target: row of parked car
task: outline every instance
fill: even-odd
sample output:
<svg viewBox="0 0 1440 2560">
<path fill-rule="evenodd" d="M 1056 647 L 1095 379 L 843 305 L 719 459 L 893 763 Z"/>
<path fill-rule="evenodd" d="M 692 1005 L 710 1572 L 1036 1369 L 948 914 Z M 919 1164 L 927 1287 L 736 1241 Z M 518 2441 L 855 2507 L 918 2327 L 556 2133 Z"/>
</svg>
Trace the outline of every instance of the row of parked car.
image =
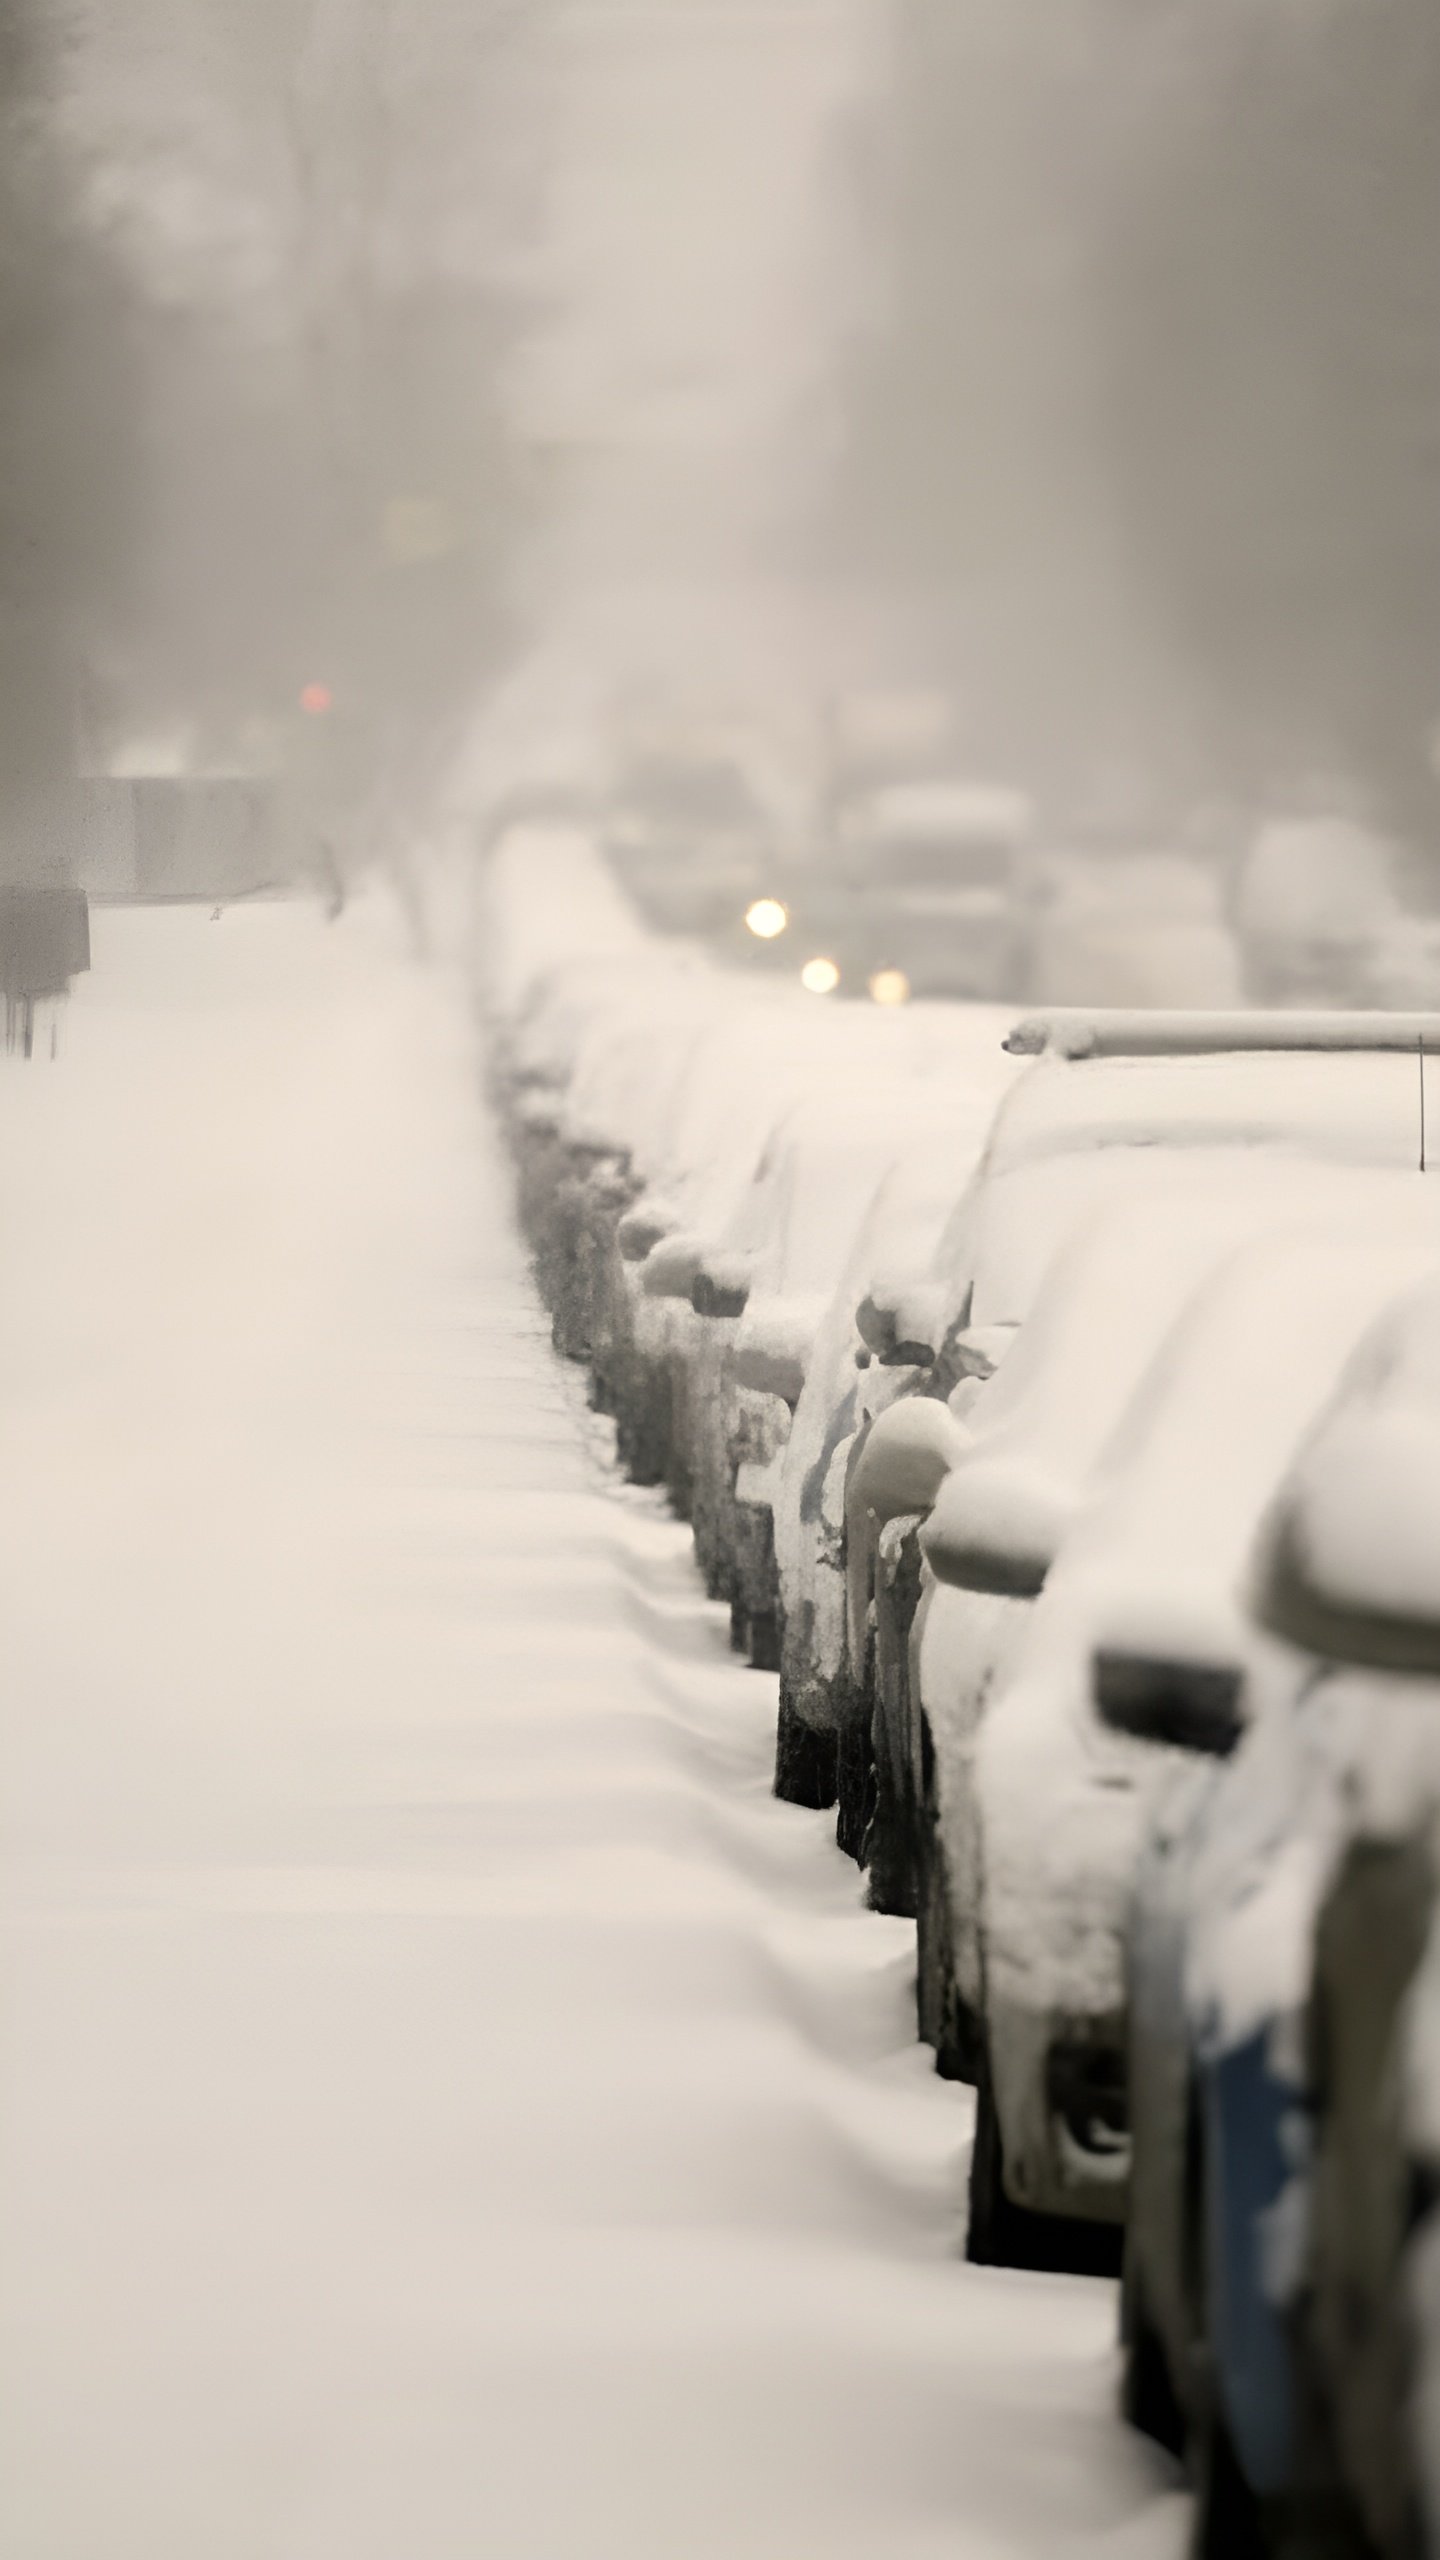
<svg viewBox="0 0 1440 2560">
<path fill-rule="evenodd" d="M 522 1213 L 561 1350 L 586 1364 L 632 1475 L 667 1488 L 741 1648 L 780 1674 L 776 1789 L 828 1807 L 879 1908 L 915 1917 L 920 2031 L 976 2093 L 967 2250 L 986 2263 L 1122 2272 L 1126 2412 L 1193 2467 L 1199 2554 L 1440 2552 L 1440 1179 L 1426 1171 L 1423 1103 L 1440 1017 L 1309 1013 L 1016 1014 L 990 1005 L 818 1008 L 784 982 L 735 977 L 643 933 L 584 837 L 517 826 L 492 852 L 484 902 L 494 1086 L 516 1155 Z"/>
</svg>

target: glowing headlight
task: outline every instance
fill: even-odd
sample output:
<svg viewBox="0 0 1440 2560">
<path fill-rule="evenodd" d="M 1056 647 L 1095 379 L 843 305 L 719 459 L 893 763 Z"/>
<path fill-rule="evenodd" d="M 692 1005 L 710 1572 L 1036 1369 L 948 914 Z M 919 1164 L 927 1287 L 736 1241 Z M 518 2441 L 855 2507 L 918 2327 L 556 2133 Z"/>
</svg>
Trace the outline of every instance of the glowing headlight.
<svg viewBox="0 0 1440 2560">
<path fill-rule="evenodd" d="M 875 1003 L 888 1006 L 902 1005 L 909 1000 L 911 992 L 909 979 L 903 970 L 893 967 L 885 967 L 872 974 L 868 982 L 868 993 Z"/>
<path fill-rule="evenodd" d="M 801 985 L 809 992 L 821 996 L 831 994 L 840 985 L 841 972 L 838 965 L 829 957 L 817 956 L 806 962 L 800 972 Z"/>
<path fill-rule="evenodd" d="M 780 900 L 769 897 L 762 897 L 753 902 L 746 911 L 744 922 L 751 934 L 763 940 L 773 940 L 785 931 L 789 922 L 788 910 Z"/>
</svg>

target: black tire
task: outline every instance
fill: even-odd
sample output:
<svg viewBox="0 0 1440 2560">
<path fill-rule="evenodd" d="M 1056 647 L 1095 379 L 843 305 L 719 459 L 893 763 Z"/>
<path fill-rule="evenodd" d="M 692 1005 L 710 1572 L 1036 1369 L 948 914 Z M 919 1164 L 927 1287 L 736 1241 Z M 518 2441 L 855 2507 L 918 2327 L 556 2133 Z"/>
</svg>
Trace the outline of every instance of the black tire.
<svg viewBox="0 0 1440 2560">
<path fill-rule="evenodd" d="M 797 1712 L 782 1683 L 778 1716 L 774 1792 L 778 1799 L 814 1810 L 826 1811 L 835 1805 L 837 1782 L 837 1736 L 808 1725 Z"/>
<path fill-rule="evenodd" d="M 779 1671 L 781 1659 L 781 1630 L 778 1612 L 767 1609 L 750 1614 L 746 1623 L 748 1657 L 752 1668 L 765 1671 Z"/>
<path fill-rule="evenodd" d="M 988 2060 L 982 2046 L 977 2072 L 975 2128 L 971 2161 L 966 2256 L 971 2263 L 1042 2271 L 1113 2276 L 1119 2273 L 1120 2228 L 1034 2212 L 1013 2202 L 1004 2183 L 1003 2144 Z"/>
<path fill-rule="evenodd" d="M 1189 2560 L 1275 2560 L 1275 2547 L 1268 2532 L 1263 2505 L 1246 2481 L 1220 2413 L 1212 2407 L 1191 2434 L 1191 2464 L 1195 2498 Z"/>
<path fill-rule="evenodd" d="M 922 1720 L 922 1784 L 924 1795 L 913 1851 L 916 1886 L 917 1957 L 916 1993 L 918 2035 L 935 2051 L 937 2072 L 944 2078 L 975 2084 L 980 2070 L 980 2039 L 973 2009 L 961 1996 L 956 1977 L 948 1869 L 939 1827 L 933 1758 L 928 1723 Z"/>
<path fill-rule="evenodd" d="M 837 1844 L 845 1854 L 861 1864 L 872 1831 L 876 1794 L 875 1774 L 869 1736 L 869 1721 L 860 1713 L 859 1700 L 843 1693 L 837 1700 L 841 1718 L 837 1744 Z"/>
<path fill-rule="evenodd" d="M 874 1910 L 912 1920 L 917 1917 L 918 1895 L 913 1828 L 909 1804 L 895 1768 L 890 1737 L 884 1731 L 878 1706 L 867 1720 L 871 1738 L 869 1754 L 872 1792 L 869 1818 L 859 1854 L 868 1877 L 867 1900 Z"/>
<path fill-rule="evenodd" d="M 1122 2274 L 1121 2303 L 1121 2412 L 1127 2423 L 1177 2457 L 1184 2453 L 1187 2432 L 1186 2419 L 1172 2381 L 1168 2357 L 1150 2318 L 1134 2246 L 1127 2243 Z"/>
</svg>

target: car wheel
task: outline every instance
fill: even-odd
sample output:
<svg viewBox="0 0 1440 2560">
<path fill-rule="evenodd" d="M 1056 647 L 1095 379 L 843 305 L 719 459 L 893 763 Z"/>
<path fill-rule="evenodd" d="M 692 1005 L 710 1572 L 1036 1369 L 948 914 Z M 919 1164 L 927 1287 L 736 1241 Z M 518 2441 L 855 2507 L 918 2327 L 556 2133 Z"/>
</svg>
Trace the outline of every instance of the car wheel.
<svg viewBox="0 0 1440 2560">
<path fill-rule="evenodd" d="M 912 1920 L 917 1918 L 917 1899 L 911 1855 L 903 1821 L 898 1818 L 888 1791 L 883 1765 L 878 1763 L 875 1803 L 859 1857 L 867 1875 L 867 1903 L 877 1912 Z"/>
<path fill-rule="evenodd" d="M 862 1862 L 873 1827 L 876 1790 L 868 1721 L 847 1683 L 838 1698 L 840 1722 L 837 1750 L 837 1846 L 858 1863 Z"/>
<path fill-rule="evenodd" d="M 908 1919 L 917 1918 L 916 1865 L 908 1794 L 896 1764 L 894 1741 L 879 1700 L 865 1713 L 863 1701 L 877 1699 L 872 1675 L 863 1691 L 861 1720 L 870 1737 L 871 1796 L 869 1817 L 859 1856 L 868 1876 L 867 1900 L 874 1910 Z"/>
<path fill-rule="evenodd" d="M 779 1671 L 781 1656 L 781 1633 L 778 1613 L 772 1609 L 751 1613 L 747 1622 L 747 1647 L 751 1667 L 765 1671 Z"/>
<path fill-rule="evenodd" d="M 1121 2296 L 1121 2410 L 1126 2422 L 1176 2456 L 1184 2452 L 1186 2422 L 1171 2378 L 1168 2357 L 1150 2318 L 1134 2245 L 1127 2242 L 1123 2262 Z"/>
<path fill-rule="evenodd" d="M 952 1930 L 949 1874 L 940 1832 L 934 1765 L 928 1722 L 922 1717 L 922 1805 L 914 1845 L 917 1940 L 917 2020 L 920 2039 L 933 2047 L 940 2076 L 968 2083 L 976 2081 L 979 2068 L 978 2038 L 974 2011 L 958 1990 Z"/>
<path fill-rule="evenodd" d="M 1276 2549 L 1267 2530 L 1263 2506 L 1244 2477 L 1222 2416 L 1213 2406 L 1192 2432 L 1191 2451 L 1195 2503 L 1189 2560 L 1277 2560 Z"/>
<path fill-rule="evenodd" d="M 917 1942 L 917 2025 L 921 2040 L 933 2048 L 940 2077 L 970 2083 L 978 2079 L 973 2020 L 967 2006 L 960 2000 L 955 1984 L 948 1898 L 943 1860 L 936 1850 L 933 1833 L 926 1831 L 919 1850 L 916 1902 Z"/>
<path fill-rule="evenodd" d="M 780 1800 L 823 1812 L 833 1807 L 836 1800 L 836 1736 L 831 1732 L 822 1731 L 804 1722 L 782 1682 L 778 1717 L 774 1793 Z"/>
</svg>

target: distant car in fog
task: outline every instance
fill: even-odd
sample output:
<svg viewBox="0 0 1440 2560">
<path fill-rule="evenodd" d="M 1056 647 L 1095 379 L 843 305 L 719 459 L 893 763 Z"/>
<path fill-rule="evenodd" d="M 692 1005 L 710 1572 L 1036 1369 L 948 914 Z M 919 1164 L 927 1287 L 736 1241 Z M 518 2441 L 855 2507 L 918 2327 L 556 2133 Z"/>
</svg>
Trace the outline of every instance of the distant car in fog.
<svg viewBox="0 0 1440 2560">
<path fill-rule="evenodd" d="M 1235 884 L 1234 913 L 1242 951 L 1247 996 L 1256 1003 L 1355 1005 L 1375 1001 L 1375 977 L 1403 919 L 1399 847 L 1373 827 L 1347 815 L 1306 815 L 1274 820 L 1262 827 L 1241 864 Z"/>
<path fill-rule="evenodd" d="M 1119 844 L 1059 849 L 1037 858 L 1033 873 L 1030 928 L 1025 957 L 1025 994 L 1030 1003 L 1123 1006 L 1237 1006 L 1242 1000 L 1240 954 L 1223 909 L 1222 885 L 1215 867 L 1183 852 Z"/>
<path fill-rule="evenodd" d="M 748 905 L 770 886 L 772 825 L 744 766 L 730 753 L 668 748 L 632 760 L 618 779 L 602 821 L 603 842 L 614 871 L 644 917 L 662 932 L 692 934 L 738 932 Z"/>
<path fill-rule="evenodd" d="M 945 778 L 892 782 L 846 800 L 830 835 L 797 884 L 791 938 L 797 964 L 832 963 L 836 992 L 901 1002 L 911 995 L 999 1000 L 1016 993 L 1022 972 L 1025 925 L 1025 860 L 1032 824 L 1031 804 L 1019 791 Z"/>
</svg>

